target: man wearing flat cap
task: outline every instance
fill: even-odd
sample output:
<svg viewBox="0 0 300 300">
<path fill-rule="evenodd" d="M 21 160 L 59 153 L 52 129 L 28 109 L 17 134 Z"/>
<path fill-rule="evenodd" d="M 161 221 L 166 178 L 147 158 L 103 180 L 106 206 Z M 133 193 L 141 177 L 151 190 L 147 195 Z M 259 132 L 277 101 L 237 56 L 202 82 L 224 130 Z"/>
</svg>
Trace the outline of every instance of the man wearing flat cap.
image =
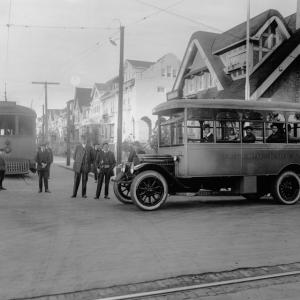
<svg viewBox="0 0 300 300">
<path fill-rule="evenodd" d="M 44 182 L 45 193 L 50 193 L 48 186 L 49 169 L 51 162 L 51 158 L 50 153 L 46 150 L 45 145 L 46 147 L 45 143 L 41 143 L 36 155 L 37 171 L 38 171 L 39 179 L 39 191 L 37 192 L 41 193 L 43 188 L 43 184 Z"/>
<path fill-rule="evenodd" d="M 3 182 L 5 175 L 6 165 L 5 160 L 3 156 L 4 154 L 4 149 L 0 149 L 0 192 L 1 190 L 5 190 L 7 189 L 3 187 Z"/>
<path fill-rule="evenodd" d="M 74 181 L 72 198 L 76 198 L 78 189 L 81 179 L 82 191 L 82 198 L 87 198 L 86 191 L 87 183 L 88 179 L 88 175 L 91 170 L 91 164 L 93 163 L 94 159 L 94 153 L 93 149 L 87 142 L 87 138 L 86 134 L 81 136 L 80 144 L 76 146 L 76 148 L 74 154 L 74 160 L 73 169 L 75 174 L 74 175 Z"/>
<path fill-rule="evenodd" d="M 255 135 L 253 133 L 253 127 L 249 125 L 249 126 L 244 127 L 245 132 L 246 130 L 246 135 L 242 138 L 243 143 L 255 143 L 256 139 Z"/>
</svg>

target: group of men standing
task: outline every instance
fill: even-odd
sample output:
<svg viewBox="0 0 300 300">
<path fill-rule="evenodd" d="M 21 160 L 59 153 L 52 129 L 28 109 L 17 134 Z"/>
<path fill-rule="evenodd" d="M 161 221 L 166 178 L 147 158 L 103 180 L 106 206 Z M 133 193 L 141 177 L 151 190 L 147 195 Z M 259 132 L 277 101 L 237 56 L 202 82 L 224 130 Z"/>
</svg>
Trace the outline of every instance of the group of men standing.
<svg viewBox="0 0 300 300">
<path fill-rule="evenodd" d="M 109 184 L 110 178 L 113 174 L 113 170 L 116 164 L 114 153 L 111 150 L 110 152 L 108 143 L 104 143 L 102 149 L 94 150 L 92 146 L 87 143 L 87 137 L 83 135 L 81 138 L 81 143 L 77 145 L 74 153 L 74 162 L 73 166 L 74 174 L 74 181 L 72 198 L 76 198 L 80 182 L 81 180 L 82 190 L 82 197 L 87 198 L 86 192 L 87 188 L 88 175 L 94 165 L 96 175 L 94 179 L 97 179 L 97 186 L 96 193 L 94 199 L 99 199 L 103 182 L 105 182 L 104 198 L 109 199 Z"/>
</svg>

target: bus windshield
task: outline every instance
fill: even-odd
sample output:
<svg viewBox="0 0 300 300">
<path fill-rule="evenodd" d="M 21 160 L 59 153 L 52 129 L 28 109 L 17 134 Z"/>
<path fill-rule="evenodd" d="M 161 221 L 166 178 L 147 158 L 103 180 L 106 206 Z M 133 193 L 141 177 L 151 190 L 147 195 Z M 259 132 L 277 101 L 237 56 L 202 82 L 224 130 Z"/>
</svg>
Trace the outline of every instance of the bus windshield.
<svg viewBox="0 0 300 300">
<path fill-rule="evenodd" d="M 184 118 L 183 111 L 179 113 L 174 114 L 167 116 L 161 116 L 160 119 L 160 140 L 159 142 L 160 146 L 167 146 L 182 145 L 183 143 L 183 134 L 184 122 Z"/>
</svg>

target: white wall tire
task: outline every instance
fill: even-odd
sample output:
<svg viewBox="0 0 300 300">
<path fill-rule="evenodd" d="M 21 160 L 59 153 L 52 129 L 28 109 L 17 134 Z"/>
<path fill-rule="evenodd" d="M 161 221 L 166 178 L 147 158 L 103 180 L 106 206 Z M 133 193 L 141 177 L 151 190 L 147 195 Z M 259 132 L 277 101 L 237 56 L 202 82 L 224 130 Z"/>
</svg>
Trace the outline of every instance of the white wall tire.
<svg viewBox="0 0 300 300">
<path fill-rule="evenodd" d="M 159 173 L 155 171 L 148 170 L 137 174 L 133 181 L 131 185 L 131 197 L 135 205 L 139 208 L 143 210 L 150 211 L 156 210 L 162 206 L 166 200 L 168 195 L 168 185 L 165 178 Z"/>
<path fill-rule="evenodd" d="M 276 178 L 274 186 L 273 195 L 276 200 L 283 204 L 290 205 L 295 204 L 300 198 L 300 181 L 299 177 L 295 172 L 291 171 L 285 171 Z"/>
</svg>

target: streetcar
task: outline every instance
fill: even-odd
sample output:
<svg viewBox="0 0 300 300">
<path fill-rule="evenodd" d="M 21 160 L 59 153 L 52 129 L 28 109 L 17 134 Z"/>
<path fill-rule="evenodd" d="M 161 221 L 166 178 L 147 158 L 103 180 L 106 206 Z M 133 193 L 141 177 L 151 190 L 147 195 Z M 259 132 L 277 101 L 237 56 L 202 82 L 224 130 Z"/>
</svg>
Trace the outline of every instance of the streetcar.
<svg viewBox="0 0 300 300">
<path fill-rule="evenodd" d="M 35 171 L 36 136 L 36 114 L 34 110 L 23 106 L 17 105 L 16 102 L 8 101 L 0 101 L 0 148 L 4 150 L 4 158 L 6 162 L 6 174 L 24 174 Z"/>
<path fill-rule="evenodd" d="M 164 204 L 169 195 L 181 194 L 198 195 L 216 195 L 220 194 L 241 195 L 249 199 L 258 199 L 262 196 L 271 193 L 276 200 L 283 204 L 295 204 L 300 199 L 300 105 L 296 103 L 263 101 L 256 101 L 213 99 L 178 99 L 165 102 L 154 108 L 153 113 L 158 116 L 158 155 L 139 155 L 138 163 L 123 163 L 121 171 L 116 178 L 114 185 L 114 191 L 117 198 L 124 203 L 134 203 L 138 208 L 149 211 L 158 209 Z M 247 130 L 256 138 L 251 142 L 247 141 Z M 275 134 L 281 138 L 271 142 L 269 137 Z"/>
</svg>

